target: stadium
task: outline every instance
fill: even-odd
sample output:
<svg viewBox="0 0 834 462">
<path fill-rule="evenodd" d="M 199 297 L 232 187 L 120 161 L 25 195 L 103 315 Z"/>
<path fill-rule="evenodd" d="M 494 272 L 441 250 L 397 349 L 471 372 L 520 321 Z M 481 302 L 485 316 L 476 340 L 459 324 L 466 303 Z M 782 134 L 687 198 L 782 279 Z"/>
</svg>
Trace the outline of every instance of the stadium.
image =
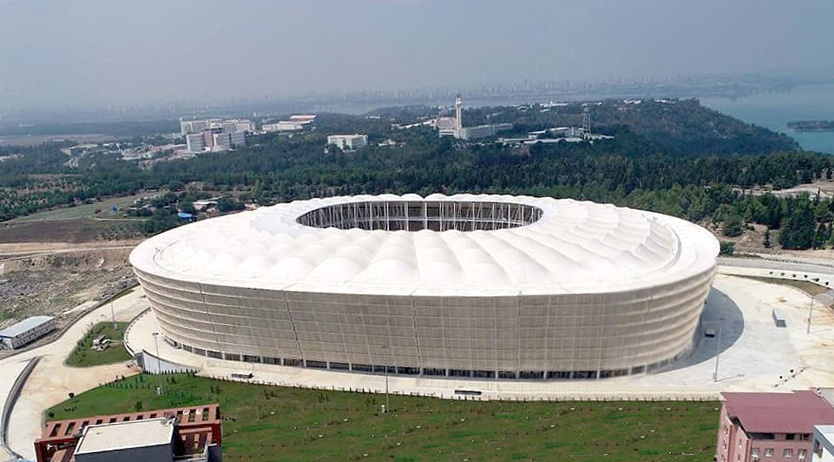
<svg viewBox="0 0 834 462">
<path fill-rule="evenodd" d="M 575 200 L 495 195 L 420 196 L 411 194 L 325 198 L 287 203 L 185 225 L 149 239 L 134 250 L 129 258 L 164 337 L 173 345 L 195 355 L 227 360 L 358 372 L 493 379 L 591 379 L 652 372 L 682 358 L 694 348 L 701 313 L 715 273 L 718 242 L 708 231 L 691 223 L 665 215 Z"/>
</svg>

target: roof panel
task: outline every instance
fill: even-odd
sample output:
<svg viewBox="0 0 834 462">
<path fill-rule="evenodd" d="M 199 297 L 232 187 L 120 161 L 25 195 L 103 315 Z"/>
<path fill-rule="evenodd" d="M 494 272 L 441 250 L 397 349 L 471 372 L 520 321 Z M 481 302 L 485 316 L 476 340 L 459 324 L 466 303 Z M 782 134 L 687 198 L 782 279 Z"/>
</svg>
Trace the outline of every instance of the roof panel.
<svg viewBox="0 0 834 462">
<path fill-rule="evenodd" d="M 464 294 L 480 293 L 487 289 L 504 293 L 588 293 L 621 290 L 667 282 L 714 267 L 718 244 L 708 231 L 685 221 L 655 213 L 567 199 L 485 195 L 429 196 L 430 202 L 457 202 L 462 206 L 480 202 L 522 205 L 538 208 L 542 215 L 537 221 L 511 229 L 467 231 L 394 231 L 311 227 L 299 223 L 298 217 L 326 206 L 345 207 L 346 213 L 369 213 L 370 207 L 344 205 L 369 201 L 390 203 L 391 208 L 405 201 L 424 201 L 418 195 L 333 197 L 292 202 L 190 224 L 159 235 L 138 246 L 131 255 L 131 262 L 144 273 L 199 282 L 281 288 L 303 283 L 327 291 L 366 293 L 387 286 L 383 293 L 415 292 L 433 288 Z M 387 220 L 377 220 L 375 227 L 388 227 Z"/>
</svg>

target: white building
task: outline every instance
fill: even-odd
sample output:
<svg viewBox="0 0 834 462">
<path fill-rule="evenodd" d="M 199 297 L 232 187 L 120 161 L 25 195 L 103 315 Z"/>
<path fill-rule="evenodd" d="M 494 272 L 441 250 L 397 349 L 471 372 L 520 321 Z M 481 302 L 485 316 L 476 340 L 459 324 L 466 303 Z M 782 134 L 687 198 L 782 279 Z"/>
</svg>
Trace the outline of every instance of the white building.
<svg viewBox="0 0 834 462">
<path fill-rule="evenodd" d="M 327 145 L 335 145 L 343 150 L 347 149 L 352 150 L 366 146 L 368 143 L 368 139 L 367 135 L 354 134 L 350 135 L 331 135 L 327 137 Z"/>
<path fill-rule="evenodd" d="M 834 425 L 818 425 L 814 427 L 813 444 L 813 449 L 812 462 L 834 462 Z"/>
<path fill-rule="evenodd" d="M 298 131 L 303 129 L 304 124 L 300 122 L 286 121 L 280 121 L 275 123 L 265 124 L 262 126 L 263 132 L 277 132 Z"/>
<path fill-rule="evenodd" d="M 509 123 L 482 125 L 471 127 L 463 127 L 462 114 L 463 103 L 461 95 L 457 94 L 455 102 L 455 117 L 450 117 L 446 116 L 438 117 L 435 121 L 435 128 L 437 128 L 439 137 L 451 136 L 457 139 L 471 140 L 493 136 L 499 132 L 512 129 L 513 125 Z"/>
<path fill-rule="evenodd" d="M 184 120 L 180 119 L 180 127 L 181 135 L 185 136 L 189 134 L 200 133 L 208 129 L 221 129 L 225 132 L 246 131 L 251 132 L 255 132 L 255 124 L 251 120 L 245 119 L 227 119 L 211 118 L 213 119 Z"/>
<path fill-rule="evenodd" d="M 500 124 L 482 125 L 472 127 L 464 127 L 459 130 L 457 138 L 465 140 L 470 140 L 489 137 L 497 134 L 498 132 L 512 129 L 513 125 L 509 123 L 504 123 Z"/>
<path fill-rule="evenodd" d="M 174 449 L 175 421 L 167 418 L 152 419 L 91 425 L 85 427 L 74 452 L 74 458 L 76 462 L 104 462 L 117 461 L 124 462 L 141 461 L 174 462 Z"/>
<path fill-rule="evenodd" d="M 222 151 L 244 147 L 246 146 L 245 131 L 238 131 L 228 132 L 220 128 L 211 128 L 203 131 L 203 132 L 186 135 L 187 150 L 190 152 L 217 151 Z"/>
<path fill-rule="evenodd" d="M 205 119 L 199 120 L 185 121 L 181 119 L 180 122 L 181 135 L 185 136 L 189 134 L 196 133 L 200 133 L 204 130 L 209 127 L 209 122 Z"/>
<path fill-rule="evenodd" d="M 42 337 L 55 329 L 54 318 L 47 316 L 34 316 L 26 319 L 0 331 L 0 344 L 3 348 L 12 349 L 17 349 Z"/>
<path fill-rule="evenodd" d="M 212 134 L 213 143 L 212 144 L 212 151 L 225 151 L 231 149 L 232 145 L 230 137 L 230 133 L 225 132 L 221 132 Z"/>
<path fill-rule="evenodd" d="M 204 151 L 206 146 L 204 136 L 202 132 L 198 132 L 200 133 L 195 133 L 186 135 L 186 139 L 187 149 L 190 152 L 200 152 Z"/>
<path fill-rule="evenodd" d="M 223 131 L 231 133 L 236 132 L 250 132 L 250 133 L 255 131 L 255 123 L 247 119 L 231 119 L 223 121 L 222 125 Z"/>
<path fill-rule="evenodd" d="M 235 131 L 229 133 L 230 143 L 233 148 L 245 147 L 245 131 Z"/>
</svg>

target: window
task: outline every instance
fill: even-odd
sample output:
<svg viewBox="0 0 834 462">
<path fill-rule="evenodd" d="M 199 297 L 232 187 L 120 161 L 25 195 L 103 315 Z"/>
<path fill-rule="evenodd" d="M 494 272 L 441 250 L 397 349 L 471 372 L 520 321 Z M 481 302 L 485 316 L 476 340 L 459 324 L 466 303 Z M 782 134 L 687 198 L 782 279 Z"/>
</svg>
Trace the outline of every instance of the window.
<svg viewBox="0 0 834 462">
<path fill-rule="evenodd" d="M 787 448 L 783 450 L 783 457 L 786 458 L 792 458 L 793 456 L 793 449 Z"/>
<path fill-rule="evenodd" d="M 767 458 L 771 458 L 773 455 L 773 448 L 765 448 L 764 452 L 764 456 Z"/>
<path fill-rule="evenodd" d="M 751 455 L 752 459 L 757 460 L 759 457 L 759 448 L 755 447 L 751 449 Z"/>
<path fill-rule="evenodd" d="M 795 438 L 795 434 L 793 433 L 789 433 L 787 434 L 786 435 L 786 440 L 794 440 Z"/>
<path fill-rule="evenodd" d="M 800 440 L 803 441 L 809 441 L 810 439 L 810 434 L 806 433 L 800 435 Z"/>
<path fill-rule="evenodd" d="M 799 449 L 798 452 L 798 458 L 800 461 L 805 459 L 807 455 L 807 450 L 805 449 Z"/>
</svg>

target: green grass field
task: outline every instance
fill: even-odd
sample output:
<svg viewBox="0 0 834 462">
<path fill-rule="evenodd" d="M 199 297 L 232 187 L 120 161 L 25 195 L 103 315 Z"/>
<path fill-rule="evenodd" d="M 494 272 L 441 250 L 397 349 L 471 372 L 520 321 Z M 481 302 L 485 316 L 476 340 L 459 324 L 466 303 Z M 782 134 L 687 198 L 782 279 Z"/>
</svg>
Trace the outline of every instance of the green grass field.
<svg viewBox="0 0 834 462">
<path fill-rule="evenodd" d="M 132 204 L 134 200 L 152 195 L 157 193 L 144 193 L 136 195 L 107 199 L 103 201 L 90 204 L 86 204 L 70 207 L 62 207 L 54 210 L 50 210 L 36 213 L 27 216 L 16 218 L 8 223 L 22 223 L 42 221 L 67 220 L 85 218 L 119 218 L 123 216 L 120 212 L 114 214 L 110 211 L 113 206 L 117 206 L 120 210 Z M 101 212 L 95 213 L 96 209 Z"/>
<path fill-rule="evenodd" d="M 741 276 L 741 277 L 771 284 L 783 285 L 797 288 L 807 293 L 812 296 L 816 296 L 832 289 L 809 281 L 799 280 L 761 277 L 749 276 Z"/>
<path fill-rule="evenodd" d="M 87 367 L 131 360 L 131 357 L 125 349 L 123 345 L 123 335 L 128 323 L 124 322 L 116 322 L 117 329 L 113 328 L 114 324 L 111 322 L 103 322 L 93 326 L 87 333 L 78 343 L 73 351 L 66 361 L 67 366 L 82 367 Z M 112 342 L 109 347 L 101 351 L 91 349 L 93 339 L 101 335 L 105 335 Z"/>
<path fill-rule="evenodd" d="M 158 383 L 158 376 L 143 375 L 132 377 L 86 392 L 48 410 L 48 420 L 213 403 L 219 403 L 224 417 L 223 459 L 234 461 L 521 461 L 711 461 L 714 455 L 720 403 L 712 402 L 503 402 L 456 401 L 391 395 L 391 414 L 378 414 L 385 395 L 322 391 L 224 382 L 181 374 L 162 376 L 167 394 L 158 397 L 154 390 Z"/>
</svg>

